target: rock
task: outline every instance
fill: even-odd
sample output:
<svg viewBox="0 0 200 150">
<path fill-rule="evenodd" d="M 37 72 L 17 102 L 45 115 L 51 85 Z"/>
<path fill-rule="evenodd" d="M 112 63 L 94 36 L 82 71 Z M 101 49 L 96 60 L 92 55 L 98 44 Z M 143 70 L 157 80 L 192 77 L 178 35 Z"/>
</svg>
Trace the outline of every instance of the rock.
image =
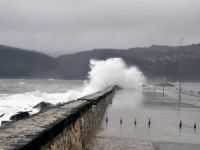
<svg viewBox="0 0 200 150">
<path fill-rule="evenodd" d="M 1 121 L 1 125 L 10 125 L 12 122 L 13 121 Z"/>
<path fill-rule="evenodd" d="M 6 114 L 1 114 L 0 117 L 1 118 Z"/>
<path fill-rule="evenodd" d="M 50 107 L 54 105 L 53 104 L 45 102 L 41 102 L 39 103 L 32 108 L 37 108 L 41 110 L 39 111 L 41 111 Z"/>
<path fill-rule="evenodd" d="M 16 121 L 28 118 L 29 116 L 30 118 L 30 116 L 29 112 L 18 112 L 18 113 L 10 117 L 10 120 L 15 121 Z"/>
<path fill-rule="evenodd" d="M 66 103 L 58 103 L 54 106 L 58 107 L 62 106 Z"/>
</svg>

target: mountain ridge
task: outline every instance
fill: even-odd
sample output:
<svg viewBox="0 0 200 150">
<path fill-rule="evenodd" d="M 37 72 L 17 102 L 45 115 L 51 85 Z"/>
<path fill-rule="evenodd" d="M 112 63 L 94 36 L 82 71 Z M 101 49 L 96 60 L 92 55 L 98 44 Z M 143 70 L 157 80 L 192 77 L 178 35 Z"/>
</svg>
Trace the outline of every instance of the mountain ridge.
<svg viewBox="0 0 200 150">
<path fill-rule="evenodd" d="M 88 50 L 71 54 L 64 54 L 57 57 L 52 57 L 43 53 L 12 47 L 0 45 L 0 78 L 16 78 L 20 77 L 29 78 L 51 78 L 74 79 L 85 79 L 89 70 L 89 63 L 90 59 L 106 59 L 116 57 L 120 57 L 130 66 L 134 65 L 143 71 L 145 75 L 151 78 L 161 78 L 165 74 L 167 78 L 174 80 L 178 80 L 180 76 L 186 80 L 200 80 L 200 71 L 197 69 L 200 65 L 200 44 L 191 44 L 193 45 L 181 46 L 171 46 L 153 45 L 150 47 L 140 47 L 125 49 L 111 49 L 109 48 Z M 179 66 L 180 68 L 180 60 L 183 66 L 182 75 L 180 75 Z"/>
</svg>

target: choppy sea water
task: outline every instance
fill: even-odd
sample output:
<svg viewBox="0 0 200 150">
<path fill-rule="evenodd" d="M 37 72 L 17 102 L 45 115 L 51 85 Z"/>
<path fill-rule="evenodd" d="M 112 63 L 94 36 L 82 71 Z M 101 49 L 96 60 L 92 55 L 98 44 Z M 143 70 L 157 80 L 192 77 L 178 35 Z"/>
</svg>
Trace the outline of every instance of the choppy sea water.
<svg viewBox="0 0 200 150">
<path fill-rule="evenodd" d="M 10 116 L 18 112 L 23 111 L 32 111 L 29 113 L 36 113 L 40 110 L 36 109 L 33 109 L 33 105 L 34 106 L 42 101 L 47 102 L 54 104 L 66 102 L 75 99 L 78 92 L 79 93 L 82 89 L 83 85 L 83 81 L 79 80 L 59 80 L 49 79 L 43 80 L 21 79 L 0 79 L 0 115 L 3 115 L 3 117 L 0 117 L 0 122 L 3 120 L 9 120 Z"/>
</svg>

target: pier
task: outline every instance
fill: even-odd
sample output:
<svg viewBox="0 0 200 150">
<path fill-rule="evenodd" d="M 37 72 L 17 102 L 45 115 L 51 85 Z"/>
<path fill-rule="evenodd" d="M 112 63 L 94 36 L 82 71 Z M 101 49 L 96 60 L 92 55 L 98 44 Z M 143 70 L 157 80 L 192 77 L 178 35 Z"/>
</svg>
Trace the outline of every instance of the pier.
<svg viewBox="0 0 200 150">
<path fill-rule="evenodd" d="M 111 102 L 116 89 L 116 87 L 114 86 L 108 88 L 104 90 L 81 98 L 61 105 L 57 107 L 52 107 L 52 108 L 23 120 L 17 121 L 9 125 L 0 127 L 0 150 L 34 150 L 38 149 L 65 150 L 75 150 L 88 149 L 89 142 L 98 128 L 100 124 L 105 111 L 107 107 Z"/>
</svg>

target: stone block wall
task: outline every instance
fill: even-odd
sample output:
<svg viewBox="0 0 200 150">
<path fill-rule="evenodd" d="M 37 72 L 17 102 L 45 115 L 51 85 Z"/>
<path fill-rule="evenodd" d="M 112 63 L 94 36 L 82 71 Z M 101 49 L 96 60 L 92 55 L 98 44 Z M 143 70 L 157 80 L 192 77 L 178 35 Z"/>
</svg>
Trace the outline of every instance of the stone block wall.
<svg viewBox="0 0 200 150">
<path fill-rule="evenodd" d="M 110 87 L 104 90 L 82 98 L 81 99 L 69 102 L 58 107 L 54 107 L 29 118 L 24 120 L 18 121 L 8 126 L 2 127 L 0 129 L 0 150 L 20 149 L 34 150 L 38 149 L 49 150 L 75 150 L 88 149 L 88 147 L 90 140 L 99 126 L 105 111 L 108 105 L 112 102 L 112 98 L 117 87 Z"/>
</svg>

